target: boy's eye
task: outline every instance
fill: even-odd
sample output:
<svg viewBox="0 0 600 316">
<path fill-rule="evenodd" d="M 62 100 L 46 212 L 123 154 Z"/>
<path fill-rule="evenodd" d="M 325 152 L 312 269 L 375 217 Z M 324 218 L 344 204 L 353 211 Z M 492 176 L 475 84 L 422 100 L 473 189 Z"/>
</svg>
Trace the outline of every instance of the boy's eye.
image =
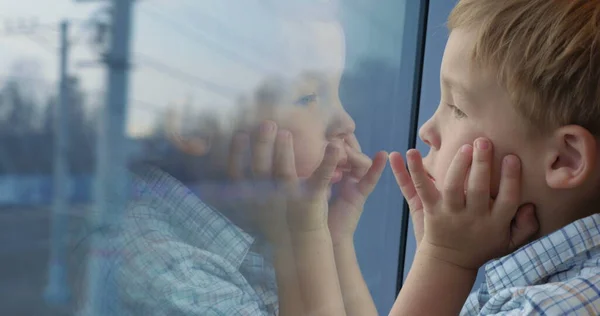
<svg viewBox="0 0 600 316">
<path fill-rule="evenodd" d="M 458 119 L 467 117 L 467 115 L 461 110 L 455 106 L 450 104 L 447 104 L 451 109 L 455 117 L 458 118 Z"/>
<path fill-rule="evenodd" d="M 310 105 L 312 103 L 316 101 L 317 97 L 317 95 L 313 93 L 314 94 L 306 95 L 301 97 L 294 103 L 295 105 L 304 106 Z"/>
</svg>

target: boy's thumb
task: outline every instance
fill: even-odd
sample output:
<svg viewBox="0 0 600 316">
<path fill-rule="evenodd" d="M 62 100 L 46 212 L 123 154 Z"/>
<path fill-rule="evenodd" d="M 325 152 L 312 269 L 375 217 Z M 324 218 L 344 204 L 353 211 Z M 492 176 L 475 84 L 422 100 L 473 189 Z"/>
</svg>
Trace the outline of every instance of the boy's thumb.
<svg viewBox="0 0 600 316">
<path fill-rule="evenodd" d="M 520 207 L 515 216 L 512 223 L 511 230 L 511 241 L 510 250 L 511 252 L 522 246 L 530 240 L 539 229 L 539 223 L 536 215 L 535 208 L 534 204 L 527 204 Z"/>
</svg>

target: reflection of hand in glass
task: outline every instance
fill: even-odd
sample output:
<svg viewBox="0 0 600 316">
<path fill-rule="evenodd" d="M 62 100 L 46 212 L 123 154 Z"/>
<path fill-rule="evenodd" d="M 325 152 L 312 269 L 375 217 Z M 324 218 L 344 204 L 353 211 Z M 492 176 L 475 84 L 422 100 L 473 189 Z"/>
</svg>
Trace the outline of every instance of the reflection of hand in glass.
<svg viewBox="0 0 600 316">
<path fill-rule="evenodd" d="M 209 153 L 213 140 L 213 135 L 219 132 L 218 122 L 215 116 L 208 113 L 204 113 L 199 116 L 200 120 L 198 124 L 200 131 L 196 127 L 192 131 L 193 135 L 185 135 L 183 123 L 184 117 L 193 116 L 192 113 L 183 113 L 170 110 L 165 123 L 165 133 L 167 137 L 178 149 L 187 154 L 195 156 L 203 156 Z"/>
<path fill-rule="evenodd" d="M 279 186 L 276 179 L 272 179 L 273 174 L 273 164 L 277 154 L 281 152 L 281 146 L 276 142 L 278 131 L 275 122 L 266 121 L 254 132 L 252 137 L 244 133 L 240 133 L 234 137 L 231 143 L 228 161 L 228 173 L 233 181 L 232 187 L 237 187 L 239 191 L 244 190 L 243 194 L 237 196 L 236 206 L 244 208 L 244 213 L 249 217 L 254 225 L 258 229 L 271 245 L 284 247 L 289 245 L 289 241 L 285 213 L 284 197 L 278 192 Z M 252 149 L 251 153 L 250 172 L 244 172 L 245 159 L 249 145 Z"/>
<path fill-rule="evenodd" d="M 318 310 L 328 315 L 344 313 L 344 304 L 339 284 L 330 236 L 327 227 L 327 201 L 330 185 L 339 162 L 343 148 L 337 143 L 329 144 L 319 165 L 310 177 L 303 179 L 299 178 L 296 169 L 295 157 L 292 135 L 289 131 L 282 129 L 278 131 L 275 122 L 267 121 L 262 124 L 258 132 L 253 135 L 251 173 L 255 180 L 266 180 L 274 184 L 271 191 L 264 192 L 266 186 L 249 185 L 255 194 L 248 195 L 249 203 L 245 203 L 263 233 L 274 246 L 274 260 L 277 276 L 280 312 L 288 311 L 293 314 L 311 314 Z M 240 180 L 243 176 L 243 153 L 247 144 L 248 137 L 242 136 L 234 139 L 232 146 L 229 171 L 233 178 Z"/>
<path fill-rule="evenodd" d="M 382 151 L 375 156 L 374 162 L 360 151 L 360 146 L 352 134 L 345 143 L 338 141 L 330 143 L 318 167 L 309 178 L 299 179 L 296 167 L 292 136 L 278 132 L 275 122 L 267 121 L 253 134 L 251 146 L 251 183 L 246 185 L 252 193 L 246 195 L 246 211 L 253 214 L 257 227 L 275 247 L 275 263 L 280 287 L 287 289 L 294 288 L 311 297 L 313 301 L 303 308 L 310 310 L 323 304 L 313 293 L 321 293 L 312 286 L 327 288 L 341 286 L 346 311 L 356 311 L 358 315 L 377 314 L 357 264 L 353 243 L 353 236 L 367 196 L 371 193 L 379 179 L 386 164 L 387 154 Z M 241 134 L 232 141 L 229 162 L 229 175 L 239 181 L 244 178 L 244 159 L 249 137 Z M 340 193 L 329 206 L 327 202 L 331 186 L 335 182 L 340 182 Z M 292 300 L 289 293 L 280 292 L 280 298 L 285 295 L 289 302 L 280 302 L 281 309 Z M 333 254 L 335 258 L 332 265 L 328 265 L 327 256 Z M 329 292 L 325 297 L 335 300 L 335 292 Z M 319 280 L 318 284 L 312 284 L 302 278 Z M 290 264 L 297 266 L 297 272 L 290 269 Z M 285 253 L 288 248 L 294 248 L 294 253 Z M 334 277 L 328 284 L 329 273 L 333 273 Z M 280 261 L 288 262 L 285 266 L 277 265 Z M 272 183 L 276 185 L 265 186 L 260 183 Z M 289 275 L 299 275 L 295 279 Z"/>
<path fill-rule="evenodd" d="M 375 155 L 374 160 L 372 160 L 362 152 L 356 137 L 352 134 L 346 138 L 344 146 L 347 156 L 347 161 L 335 172 L 344 172 L 338 192 L 330 204 L 328 222 L 329 227 L 334 245 L 338 245 L 346 241 L 353 241 L 353 236 L 356 229 L 363 210 L 364 204 L 368 196 L 374 189 L 385 167 L 388 153 L 380 152 Z"/>
</svg>

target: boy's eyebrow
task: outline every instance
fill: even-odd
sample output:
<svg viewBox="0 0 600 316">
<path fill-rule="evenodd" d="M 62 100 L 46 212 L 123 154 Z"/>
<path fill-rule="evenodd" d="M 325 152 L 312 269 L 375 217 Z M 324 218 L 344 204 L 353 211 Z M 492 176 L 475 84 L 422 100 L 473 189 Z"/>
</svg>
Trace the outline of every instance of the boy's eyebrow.
<svg viewBox="0 0 600 316">
<path fill-rule="evenodd" d="M 470 91 L 464 83 L 454 79 L 450 77 L 443 74 L 442 73 L 441 79 L 442 77 L 442 84 L 447 86 L 453 89 L 459 90 L 460 92 L 467 93 Z"/>
<path fill-rule="evenodd" d="M 318 71 L 306 71 L 301 73 L 298 78 L 300 83 L 305 87 L 310 87 L 310 89 L 317 89 L 321 90 L 326 88 L 329 84 L 326 77 L 326 74 Z"/>
<path fill-rule="evenodd" d="M 326 81 L 324 77 L 326 75 L 321 72 L 317 71 L 304 71 L 300 76 L 301 79 L 306 80 L 313 81 L 317 83 L 318 85 L 322 85 L 326 83 Z"/>
</svg>

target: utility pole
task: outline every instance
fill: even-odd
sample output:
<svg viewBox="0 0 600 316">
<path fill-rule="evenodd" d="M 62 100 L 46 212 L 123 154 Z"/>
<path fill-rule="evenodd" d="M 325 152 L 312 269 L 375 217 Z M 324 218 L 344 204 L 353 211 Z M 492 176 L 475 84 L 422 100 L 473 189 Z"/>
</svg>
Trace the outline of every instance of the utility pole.
<svg viewBox="0 0 600 316">
<path fill-rule="evenodd" d="M 98 134 L 95 194 L 95 209 L 93 222 L 94 228 L 100 228 L 99 233 L 93 233 L 91 255 L 88 261 L 87 300 L 84 315 L 112 315 L 119 314 L 118 290 L 115 284 L 111 266 L 115 264 L 114 254 L 103 232 L 103 228 L 119 227 L 119 220 L 126 206 L 129 196 L 129 179 L 127 171 L 128 150 L 125 135 L 129 76 L 130 54 L 130 42 L 132 23 L 132 12 L 133 0 L 112 0 L 109 52 L 105 55 L 105 62 L 108 68 L 107 85 L 107 94 L 105 107 L 101 110 Z"/>
<path fill-rule="evenodd" d="M 68 38 L 69 28 L 69 23 L 65 21 L 60 24 L 60 66 L 59 101 L 55 105 L 53 115 L 54 119 L 53 126 L 54 133 L 53 190 L 52 221 L 50 258 L 48 276 L 49 280 L 44 292 L 44 297 L 47 302 L 54 305 L 67 305 L 70 301 L 71 295 L 68 283 L 67 262 L 69 201 L 69 170 L 68 163 L 69 129 L 68 125 L 69 99 L 68 65 L 70 46 Z"/>
</svg>

